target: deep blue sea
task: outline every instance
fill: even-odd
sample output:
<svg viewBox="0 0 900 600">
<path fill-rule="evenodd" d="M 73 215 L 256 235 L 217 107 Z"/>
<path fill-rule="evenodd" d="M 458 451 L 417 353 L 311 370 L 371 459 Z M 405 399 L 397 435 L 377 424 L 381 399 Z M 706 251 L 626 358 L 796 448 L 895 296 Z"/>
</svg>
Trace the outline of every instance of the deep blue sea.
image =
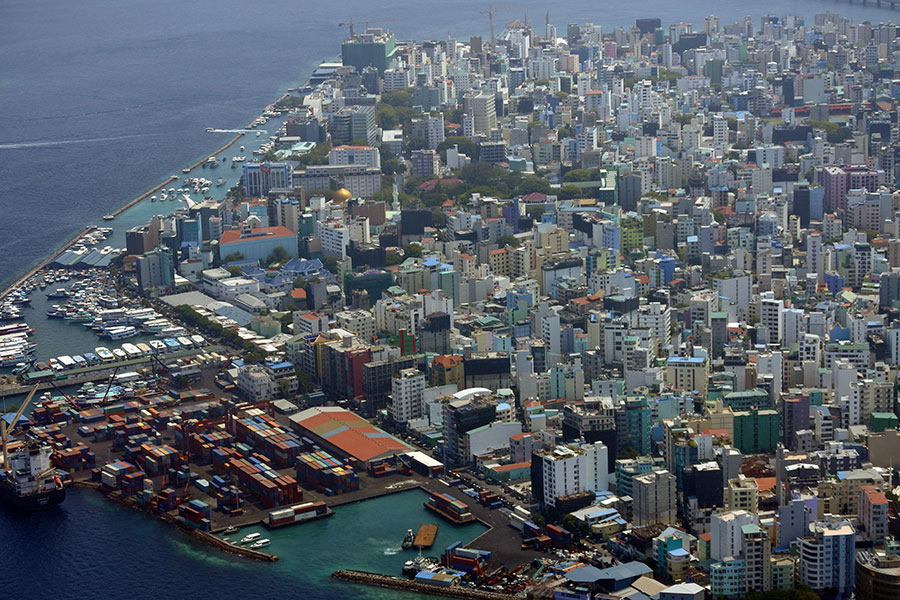
<svg viewBox="0 0 900 600">
<path fill-rule="evenodd" d="M 83 228 L 220 146 L 230 135 L 205 133 L 206 127 L 241 128 L 288 87 L 304 82 L 318 61 L 336 56 L 347 30 L 337 25 L 350 19 L 389 27 L 403 40 L 488 35 L 483 0 L 344 0 L 330 3 L 307 0 L 143 0 L 1 0 L 0 13 L 0 283 L 9 281 Z M 0 511 L 0 560 L 5 576 L 0 598 L 149 599 L 198 595 L 324 599 L 346 597 L 386 598 L 391 594 L 331 583 L 323 573 L 342 566 L 386 567 L 381 552 L 411 524 L 402 522 L 403 507 L 386 505 L 376 510 L 380 519 L 370 519 L 371 505 L 355 505 L 322 524 L 309 524 L 277 541 L 285 560 L 275 566 L 250 563 L 206 549 L 141 514 L 109 504 L 93 493 L 74 490 L 62 509 L 28 517 Z M 526 17 L 543 29 L 546 9 L 562 34 L 568 22 L 595 22 L 607 30 L 640 17 L 660 17 L 664 24 L 687 21 L 702 29 L 703 18 L 713 9 L 724 23 L 767 14 L 798 14 L 810 19 L 822 11 L 843 12 L 858 21 L 898 20 L 900 12 L 827 0 L 696 1 L 644 0 L 616 3 L 583 1 L 561 2 L 492 2 L 495 9 L 511 7 L 495 17 L 498 32 L 506 21 Z M 118 231 L 155 213 L 156 207 L 143 203 L 114 221 Z M 63 339 L 51 334 L 38 346 L 42 358 L 63 353 Z M 80 331 L 77 352 L 97 345 Z"/>
</svg>

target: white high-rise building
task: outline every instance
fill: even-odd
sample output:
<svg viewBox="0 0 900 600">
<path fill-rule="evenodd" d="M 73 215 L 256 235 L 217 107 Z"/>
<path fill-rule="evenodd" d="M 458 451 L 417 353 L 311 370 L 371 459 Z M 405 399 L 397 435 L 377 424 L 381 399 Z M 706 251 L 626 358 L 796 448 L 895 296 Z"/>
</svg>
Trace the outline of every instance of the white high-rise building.
<svg viewBox="0 0 900 600">
<path fill-rule="evenodd" d="M 736 510 L 712 514 L 710 521 L 710 533 L 711 537 L 710 558 L 719 561 L 727 557 L 739 557 L 742 552 L 742 525 L 758 525 L 758 515 L 750 513 L 744 510 Z"/>
<path fill-rule="evenodd" d="M 826 514 L 824 520 L 812 523 L 809 527 L 810 536 L 799 540 L 799 550 L 797 582 L 808 586 L 819 593 L 829 588 L 836 591 L 835 597 L 847 598 L 852 594 L 854 585 L 855 565 L 855 547 L 856 533 L 850 521 L 835 515 Z"/>
<path fill-rule="evenodd" d="M 497 120 L 494 94 L 486 92 L 469 95 L 466 99 L 473 122 L 473 134 L 479 134 L 490 135 L 491 131 L 497 128 Z"/>
<path fill-rule="evenodd" d="M 392 379 L 392 395 L 389 410 L 392 420 L 397 423 L 405 423 L 411 420 L 421 418 L 424 410 L 424 400 L 425 378 L 424 374 L 416 368 L 401 369 Z"/>
<path fill-rule="evenodd" d="M 442 114 L 438 114 L 437 116 L 429 116 L 427 119 L 427 144 L 429 149 L 435 149 L 445 140 L 444 123 L 444 118 Z"/>
<path fill-rule="evenodd" d="M 654 302 L 647 305 L 641 306 L 638 315 L 638 326 L 642 328 L 649 328 L 657 340 L 659 348 L 665 348 L 671 341 L 671 311 L 667 306 L 657 302 Z"/>
<path fill-rule="evenodd" d="M 545 506 L 553 507 L 557 498 L 588 491 L 603 491 L 609 489 L 608 448 L 600 441 L 594 443 L 565 446 L 558 446 L 551 450 L 540 453 L 543 490 L 543 496 L 535 499 Z"/>
<path fill-rule="evenodd" d="M 723 157 L 728 151 L 729 145 L 728 141 L 729 137 L 728 125 L 726 120 L 722 117 L 718 115 L 713 119 L 713 146 L 715 151 L 716 157 Z"/>
<path fill-rule="evenodd" d="M 775 300 L 773 292 L 764 292 L 760 297 L 760 323 L 766 327 L 768 331 L 768 339 L 764 342 L 774 344 L 781 343 L 784 331 L 784 304 L 783 300 Z"/>
</svg>

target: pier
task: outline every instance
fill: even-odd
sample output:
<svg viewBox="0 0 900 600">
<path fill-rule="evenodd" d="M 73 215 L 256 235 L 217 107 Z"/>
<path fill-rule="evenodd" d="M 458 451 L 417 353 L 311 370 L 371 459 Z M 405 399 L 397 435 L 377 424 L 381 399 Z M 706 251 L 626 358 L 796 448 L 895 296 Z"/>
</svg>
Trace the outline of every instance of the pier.
<svg viewBox="0 0 900 600">
<path fill-rule="evenodd" d="M 423 583 L 408 579 L 363 571 L 343 569 L 334 572 L 331 577 L 344 581 L 386 588 L 409 591 L 418 593 L 471 600 L 508 600 L 522 597 L 509 594 L 457 586 L 442 587 Z"/>
<path fill-rule="evenodd" d="M 146 356 L 128 360 L 101 364 L 60 373 L 64 378 L 49 381 L 37 382 L 38 391 L 64 386 L 79 385 L 90 382 L 105 380 L 109 378 L 117 368 L 130 367 L 135 367 L 148 364 L 153 360 L 154 356 L 161 360 L 177 359 L 212 352 L 224 352 L 224 346 L 206 346 L 200 348 L 178 351 L 162 355 Z M 0 398 L 18 395 L 27 393 L 33 388 L 34 381 L 26 385 L 0 388 Z"/>
</svg>

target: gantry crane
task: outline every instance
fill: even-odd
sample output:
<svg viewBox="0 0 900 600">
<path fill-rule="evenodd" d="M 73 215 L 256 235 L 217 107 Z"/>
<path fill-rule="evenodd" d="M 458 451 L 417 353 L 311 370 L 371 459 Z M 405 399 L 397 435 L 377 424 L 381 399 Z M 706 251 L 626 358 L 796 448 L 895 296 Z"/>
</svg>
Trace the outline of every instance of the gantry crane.
<svg viewBox="0 0 900 600">
<path fill-rule="evenodd" d="M 479 11 L 479 14 L 487 14 L 489 18 L 490 36 L 490 44 L 492 51 L 495 47 L 495 33 L 493 20 L 494 14 L 527 8 L 522 6 L 508 7 L 496 9 L 490 7 L 486 10 Z"/>
</svg>

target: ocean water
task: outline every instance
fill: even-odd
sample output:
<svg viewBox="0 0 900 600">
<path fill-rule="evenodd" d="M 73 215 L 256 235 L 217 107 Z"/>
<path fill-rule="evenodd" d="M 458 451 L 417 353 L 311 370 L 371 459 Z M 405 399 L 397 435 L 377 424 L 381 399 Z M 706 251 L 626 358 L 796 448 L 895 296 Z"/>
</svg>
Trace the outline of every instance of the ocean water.
<svg viewBox="0 0 900 600">
<path fill-rule="evenodd" d="M 162 524 L 145 514 L 109 501 L 93 490 L 73 489 L 59 509 L 28 515 L 11 515 L 0 508 L 0 542 L 6 573 L 3 598 L 104 600 L 123 598 L 138 600 L 197 597 L 232 598 L 360 598 L 378 600 L 397 597 L 398 592 L 338 582 L 329 577 L 337 568 L 351 568 L 400 575 L 403 563 L 417 554 L 399 549 L 405 530 L 436 519 L 421 506 L 428 495 L 418 489 L 337 508 L 333 517 L 270 531 L 262 527 L 242 529 L 237 537 L 258 530 L 273 543 L 264 550 L 280 556 L 276 563 L 261 563 L 212 549 L 172 526 Z M 456 526 L 440 520 L 436 545 L 425 555 L 438 555 L 441 549 L 458 540 L 465 545 L 486 530 L 480 523 Z M 27 539 L 17 532 L 27 529 Z"/>
<path fill-rule="evenodd" d="M 347 29 L 338 25 L 353 18 L 359 27 L 384 25 L 404 40 L 489 35 L 483 0 L 386 0 L 376 3 L 354 0 L 326 3 L 303 0 L 191 0 L 78 0 L 3 0 L 0 4 L 0 157 L 3 171 L 0 200 L 0 282 L 8 282 L 90 223 L 110 212 L 222 145 L 231 135 L 206 133 L 206 128 L 242 128 L 283 91 L 304 81 L 317 63 L 338 54 Z M 7 576 L 1 597 L 98 599 L 178 597 L 211 593 L 236 597 L 387 598 L 398 594 L 332 583 L 327 576 L 336 567 L 353 566 L 391 571 L 396 564 L 385 552 L 402 537 L 418 499 L 407 505 L 396 497 L 341 508 L 336 517 L 274 534 L 273 550 L 285 558 L 275 565 L 261 565 L 210 550 L 142 514 L 111 504 L 92 492 L 73 490 L 61 509 L 34 515 L 11 514 L 0 508 L 0 551 Z M 525 17 L 543 27 L 546 10 L 562 34 L 567 22 L 594 22 L 607 28 L 632 24 L 637 17 L 660 17 L 664 24 L 686 21 L 701 29 L 703 18 L 713 10 L 725 23 L 766 14 L 812 16 L 829 10 L 876 22 L 900 19 L 900 12 L 830 0 L 764 0 L 750 4 L 733 0 L 719 2 L 639 0 L 624 3 L 562 2 L 494 2 L 497 32 L 509 20 Z M 38 358 L 82 352 L 102 344 L 83 327 L 44 319 L 42 298 L 26 316 L 37 330 Z M 165 209 L 146 200 L 117 218 L 112 245 L 124 246 L 124 230 Z M 230 186 L 240 170 L 220 168 L 206 178 L 228 177 Z"/>
</svg>

